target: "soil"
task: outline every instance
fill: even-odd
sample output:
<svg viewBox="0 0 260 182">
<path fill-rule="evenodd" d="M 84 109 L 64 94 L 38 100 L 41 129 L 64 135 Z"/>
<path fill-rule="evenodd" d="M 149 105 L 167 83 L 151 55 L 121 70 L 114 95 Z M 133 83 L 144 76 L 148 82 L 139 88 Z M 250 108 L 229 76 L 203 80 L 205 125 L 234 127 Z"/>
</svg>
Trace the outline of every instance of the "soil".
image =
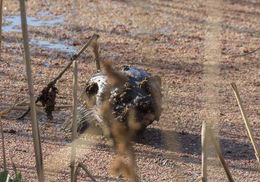
<svg viewBox="0 0 260 182">
<path fill-rule="evenodd" d="M 139 177 L 140 181 L 195 181 L 201 174 L 201 148 L 200 139 L 201 125 L 205 115 L 205 80 L 207 76 L 204 69 L 206 47 L 205 38 L 207 31 L 206 26 L 210 24 L 208 17 L 207 2 L 199 0 L 178 1 L 158 0 L 131 1 L 117 0 L 78 0 L 75 9 L 71 1 L 60 0 L 48 1 L 37 1 L 27 0 L 27 15 L 34 17 L 50 20 L 58 16 L 64 16 L 64 22 L 53 25 L 29 26 L 29 35 L 32 40 L 40 40 L 52 43 L 63 43 L 67 46 L 79 50 L 92 34 L 96 33 L 100 35 L 99 41 L 102 61 L 111 61 L 116 68 L 126 64 L 138 67 L 161 77 L 163 94 L 163 109 L 160 121 L 152 123 L 134 144 Z M 218 92 L 217 99 L 219 114 L 216 125 L 219 141 L 225 158 L 235 181 L 260 181 L 259 168 L 241 116 L 240 111 L 229 83 L 236 82 L 258 146 L 260 145 L 260 51 L 246 54 L 260 47 L 260 3 L 256 0 L 226 0 L 215 10 L 221 12 L 220 53 L 220 59 L 215 66 L 218 70 Z M 38 118 L 41 134 L 46 181 L 70 181 L 70 170 L 69 166 L 70 158 L 71 134 L 61 130 L 62 125 L 71 115 L 71 108 L 65 108 L 53 113 L 53 121 L 48 120 L 46 114 L 38 114 Z M 0 72 L 1 87 L 0 104 L 1 109 L 8 107 L 18 98 L 22 100 L 28 97 L 28 88 L 24 69 L 22 39 L 21 32 L 3 32 Z M 8 161 L 8 167 L 11 171 L 11 158 L 22 173 L 23 181 L 37 181 L 31 125 L 29 115 L 23 120 L 16 120 L 24 111 L 15 110 L 1 120 L 4 126 L 5 144 Z M 112 162 L 116 155 L 110 141 L 94 134 L 88 134 L 77 142 L 77 160 L 83 162 L 98 181 L 125 181 L 120 177 L 112 176 L 110 172 Z M 73 51 L 62 51 L 32 44 L 30 47 L 34 87 L 36 95 L 65 67 Z M 89 49 L 79 59 L 79 90 L 83 89 L 87 79 L 96 72 L 93 50 Z M 57 105 L 70 105 L 72 101 L 72 68 L 57 83 L 58 90 Z M 225 173 L 214 151 L 211 148 L 208 169 L 209 181 L 215 181 L 219 182 L 228 181 Z M 19 15 L 19 1 L 4 1 L 4 17 L 9 16 Z M 79 181 L 92 181 L 82 172 L 79 177 Z"/>
</svg>

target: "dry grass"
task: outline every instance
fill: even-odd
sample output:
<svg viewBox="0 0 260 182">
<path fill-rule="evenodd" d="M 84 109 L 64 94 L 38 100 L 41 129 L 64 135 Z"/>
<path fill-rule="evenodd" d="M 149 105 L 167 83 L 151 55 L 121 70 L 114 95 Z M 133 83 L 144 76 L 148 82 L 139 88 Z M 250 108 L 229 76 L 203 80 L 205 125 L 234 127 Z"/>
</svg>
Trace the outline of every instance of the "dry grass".
<svg viewBox="0 0 260 182">
<path fill-rule="evenodd" d="M 248 119 L 243 106 L 242 103 L 239 93 L 238 89 L 235 83 L 232 83 L 231 85 L 233 90 L 238 104 L 241 112 L 241 114 L 243 118 L 246 128 L 249 138 L 252 144 L 253 148 L 254 149 L 256 158 L 260 166 L 260 151 L 258 147 L 257 146 L 256 141 L 254 136 Z"/>
<path fill-rule="evenodd" d="M 42 156 L 42 150 L 41 146 L 40 133 L 37 119 L 36 114 L 36 110 L 34 92 L 34 86 L 33 86 L 31 62 L 29 46 L 29 42 L 27 26 L 27 17 L 26 12 L 25 1 L 24 0 L 20 0 L 20 4 L 21 20 L 23 39 L 24 53 L 24 59 L 25 65 L 28 84 L 30 100 L 31 116 L 32 130 L 34 145 L 35 156 L 36 162 L 36 166 L 38 177 L 39 182 L 44 182 L 44 172 Z"/>
</svg>

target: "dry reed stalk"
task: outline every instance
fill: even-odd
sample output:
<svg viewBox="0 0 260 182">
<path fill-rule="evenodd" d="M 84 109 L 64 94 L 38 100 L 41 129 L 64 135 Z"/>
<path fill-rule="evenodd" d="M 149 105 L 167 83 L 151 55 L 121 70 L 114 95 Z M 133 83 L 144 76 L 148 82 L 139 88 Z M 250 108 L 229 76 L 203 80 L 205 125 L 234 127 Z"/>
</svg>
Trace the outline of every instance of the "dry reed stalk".
<svg viewBox="0 0 260 182">
<path fill-rule="evenodd" d="M 208 16 L 206 20 L 208 22 L 205 27 L 206 31 L 205 38 L 205 57 L 206 61 L 203 63 L 204 69 L 204 77 L 203 81 L 205 85 L 204 92 L 204 97 L 206 98 L 205 103 L 205 114 L 203 117 L 204 122 L 202 128 L 202 145 L 203 150 L 202 159 L 202 174 L 201 179 L 205 182 L 209 180 L 210 173 L 206 170 L 209 166 L 209 161 L 207 161 L 207 157 L 209 153 L 209 142 L 207 142 L 208 132 L 208 128 L 209 128 L 217 124 L 219 120 L 219 109 L 217 104 L 218 102 L 218 90 L 219 74 L 220 70 L 219 67 L 219 63 L 221 59 L 221 32 L 222 10 L 221 12 L 222 6 L 222 1 L 208 0 L 204 1 L 207 15 Z"/>
<path fill-rule="evenodd" d="M 2 23 L 3 9 L 3 0 L 0 0 L 0 60 L 1 60 L 2 46 Z"/>
<path fill-rule="evenodd" d="M 79 160 L 84 158 L 87 154 L 88 153 L 84 150 L 78 150 L 79 149 L 85 149 L 84 146 L 92 146 L 94 147 L 99 140 L 101 138 L 96 138 L 90 135 L 86 135 L 86 133 L 82 134 L 70 144 L 63 147 L 62 147 L 54 152 L 45 159 L 45 167 L 46 171 L 50 172 L 54 172 L 59 173 L 65 170 L 66 170 L 67 167 L 65 166 L 69 166 L 71 162 L 71 157 L 70 159 L 71 154 L 71 150 L 73 143 L 77 147 L 77 153 L 76 158 L 79 162 Z M 57 179 L 58 181 L 58 176 Z"/>
<path fill-rule="evenodd" d="M 207 170 L 208 162 L 207 164 L 208 150 L 208 132 L 207 128 L 208 130 L 207 124 L 204 120 L 202 124 L 201 135 L 201 139 L 202 155 L 202 159 L 201 174 L 202 174 L 201 177 L 202 182 L 206 182 L 207 180 Z"/>
<path fill-rule="evenodd" d="M 245 113 L 244 107 L 243 107 L 241 99 L 239 93 L 238 89 L 235 83 L 231 83 L 232 88 L 234 92 L 236 99 L 240 109 L 241 113 L 242 116 L 247 130 L 248 135 L 253 146 L 256 158 L 260 166 L 260 156 L 259 152 L 260 153 L 258 148 L 257 147 L 253 134 L 252 130 L 250 126 L 249 121 Z"/>
<path fill-rule="evenodd" d="M 92 46 L 95 57 L 95 60 L 97 71 L 100 71 L 101 67 L 100 69 L 100 62 L 99 49 L 98 40 L 97 42 L 98 39 L 97 38 L 92 41 Z"/>
<path fill-rule="evenodd" d="M 213 132 L 211 128 L 208 128 L 208 134 L 214 147 L 216 152 L 223 167 L 225 171 L 229 181 L 232 182 L 234 182 L 234 180 L 230 172 L 228 167 L 222 154 L 221 149 L 217 140 L 215 137 Z"/>
<path fill-rule="evenodd" d="M 4 138 L 3 125 L 1 118 L 1 115 L 0 117 L 0 125 L 1 133 L 2 147 L 3 161 L 4 172 L 5 171 L 7 171 L 6 157 L 5 146 Z"/>
<path fill-rule="evenodd" d="M 73 104 L 72 111 L 73 109 L 72 127 L 72 140 L 71 157 L 71 166 L 70 164 L 71 170 L 71 182 L 77 181 L 76 180 L 77 176 L 75 174 L 75 164 L 76 148 L 75 143 L 73 141 L 76 139 L 77 135 L 77 90 L 78 76 L 78 72 L 77 61 L 73 61 Z"/>
<path fill-rule="evenodd" d="M 73 10 L 73 14 L 76 16 L 77 14 L 78 4 L 78 0 L 73 0 L 72 8 Z M 78 19 L 76 17 L 74 18 Z"/>
<path fill-rule="evenodd" d="M 72 17 L 71 17 L 73 21 L 71 23 L 72 31 L 74 27 L 75 31 L 76 30 L 78 25 L 79 25 L 79 19 L 77 18 L 79 15 L 78 11 L 80 7 L 79 6 L 78 0 L 73 0 L 72 5 Z"/>
<path fill-rule="evenodd" d="M 78 76 L 77 71 L 78 73 L 77 66 L 77 62 L 76 60 L 81 54 L 89 45 L 93 46 L 92 44 L 94 41 L 97 45 L 97 40 L 99 37 L 99 35 L 95 34 L 89 39 L 89 40 L 81 49 L 78 53 L 71 58 L 71 61 L 65 68 L 53 81 L 55 83 L 66 71 L 71 65 L 73 62 L 73 103 L 72 108 L 73 112 L 72 125 L 72 140 L 73 140 L 71 148 L 71 158 L 70 162 L 71 172 L 71 180 L 72 182 L 76 182 L 77 180 L 78 167 L 80 167 L 84 170 L 86 171 L 84 165 L 77 166 L 77 168 L 75 168 L 76 148 L 76 147 L 78 144 L 78 142 L 76 142 L 77 134 L 77 84 Z M 93 177 L 90 178 L 94 181 L 95 181 Z M 90 173 L 85 172 L 89 175 Z M 96 61 L 99 61 L 97 58 Z"/>
<path fill-rule="evenodd" d="M 41 147 L 40 134 L 37 120 L 36 115 L 36 111 L 34 93 L 32 77 L 32 72 L 30 55 L 28 39 L 27 21 L 26 16 L 26 11 L 25 2 L 24 0 L 20 0 L 21 23 L 22 27 L 23 43 L 24 47 L 24 51 L 25 65 L 27 77 L 29 92 L 30 100 L 31 114 L 31 118 L 32 130 L 34 147 L 36 162 L 37 173 L 39 182 L 44 182 L 44 173 L 42 157 L 42 151 Z"/>
<path fill-rule="evenodd" d="M 80 168 L 84 170 L 88 177 L 94 182 L 96 182 L 95 178 L 93 176 L 88 170 L 86 166 L 82 163 L 79 163 L 75 171 L 75 176 L 77 176 L 79 172 Z M 75 179 L 75 182 L 77 182 L 77 179 Z"/>
</svg>

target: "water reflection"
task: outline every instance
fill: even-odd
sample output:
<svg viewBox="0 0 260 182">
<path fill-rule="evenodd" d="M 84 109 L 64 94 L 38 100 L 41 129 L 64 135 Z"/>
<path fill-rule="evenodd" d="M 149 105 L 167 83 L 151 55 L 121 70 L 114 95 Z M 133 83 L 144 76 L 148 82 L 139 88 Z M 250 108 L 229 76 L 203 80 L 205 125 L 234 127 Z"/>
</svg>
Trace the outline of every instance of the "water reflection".
<svg viewBox="0 0 260 182">
<path fill-rule="evenodd" d="M 28 26 L 37 27 L 52 27 L 63 24 L 64 22 L 64 16 L 62 15 L 58 16 L 56 16 L 51 19 L 45 20 L 40 19 L 35 17 L 29 16 L 27 16 L 27 22 Z M 2 26 L 2 31 L 5 32 L 21 32 L 21 21 L 20 16 L 7 16 L 3 18 L 5 22 L 3 28 Z M 39 12 L 39 16 L 43 17 L 44 16 L 48 16 L 48 12 Z"/>
<path fill-rule="evenodd" d="M 30 42 L 31 45 L 33 45 L 41 47 L 47 49 L 51 49 L 61 52 L 72 54 L 76 52 L 76 48 L 72 46 L 67 45 L 67 43 L 65 42 L 59 41 L 61 42 L 52 42 L 44 40 L 38 40 L 32 39 Z"/>
</svg>

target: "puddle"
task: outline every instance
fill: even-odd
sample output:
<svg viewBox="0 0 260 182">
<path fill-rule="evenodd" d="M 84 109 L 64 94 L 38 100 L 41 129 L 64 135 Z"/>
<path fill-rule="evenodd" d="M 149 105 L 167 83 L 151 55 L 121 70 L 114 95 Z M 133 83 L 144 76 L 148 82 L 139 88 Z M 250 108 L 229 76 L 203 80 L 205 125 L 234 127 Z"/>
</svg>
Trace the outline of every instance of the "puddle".
<svg viewBox="0 0 260 182">
<path fill-rule="evenodd" d="M 52 27 L 63 24 L 64 22 L 64 16 L 62 15 L 60 16 L 56 16 L 53 18 L 48 20 L 44 20 L 34 17 L 31 16 L 27 16 L 27 22 L 28 26 L 37 27 Z M 21 21 L 20 16 L 7 16 L 5 17 L 4 18 L 4 26 L 2 27 L 2 31 L 5 32 L 21 32 Z M 51 15 L 47 12 L 42 12 L 42 11 L 37 14 L 42 17 Z"/>
<path fill-rule="evenodd" d="M 48 11 L 40 11 L 37 13 L 37 17 L 27 16 L 27 23 L 29 27 L 47 27 L 51 28 L 52 27 L 62 25 L 64 22 L 64 16 L 62 15 L 58 16 L 54 16 Z M 33 39 L 29 41 L 31 45 L 40 47 L 46 49 L 54 50 L 60 52 L 71 54 L 75 53 L 76 52 L 76 48 L 72 46 L 70 46 L 65 42 L 60 41 L 54 42 L 49 41 L 45 40 L 39 40 Z M 4 17 L 4 24 L 2 28 L 3 33 L 4 32 L 21 32 L 21 22 L 20 15 L 16 16 L 8 16 Z"/>
<path fill-rule="evenodd" d="M 77 50 L 75 47 L 67 45 L 66 42 L 52 42 L 44 40 L 38 40 L 32 39 L 30 42 L 31 45 L 33 45 L 47 49 L 52 49 L 58 51 L 58 52 L 62 52 L 70 54 L 74 54 Z"/>
</svg>

